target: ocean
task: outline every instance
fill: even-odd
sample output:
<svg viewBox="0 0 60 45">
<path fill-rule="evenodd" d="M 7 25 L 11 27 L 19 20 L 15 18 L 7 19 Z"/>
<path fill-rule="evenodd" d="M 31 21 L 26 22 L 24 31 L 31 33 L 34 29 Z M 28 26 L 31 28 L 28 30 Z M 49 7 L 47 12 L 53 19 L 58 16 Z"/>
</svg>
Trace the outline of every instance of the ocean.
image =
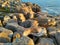
<svg viewBox="0 0 60 45">
<path fill-rule="evenodd" d="M 30 2 L 38 4 L 41 8 L 42 10 L 42 12 L 47 12 L 52 15 L 60 15 L 60 0 L 21 0 L 24 2 Z"/>
</svg>

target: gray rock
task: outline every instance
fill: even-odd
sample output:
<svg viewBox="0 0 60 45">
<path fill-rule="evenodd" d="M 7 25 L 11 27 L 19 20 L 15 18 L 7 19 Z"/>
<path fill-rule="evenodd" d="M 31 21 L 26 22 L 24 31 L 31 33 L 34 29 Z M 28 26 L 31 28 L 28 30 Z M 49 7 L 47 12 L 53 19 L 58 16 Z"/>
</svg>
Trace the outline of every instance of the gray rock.
<svg viewBox="0 0 60 45">
<path fill-rule="evenodd" d="M 34 22 L 37 20 L 26 20 L 26 21 L 21 23 L 21 27 L 22 26 L 26 28 L 34 27 L 38 26 L 38 22 L 37 21 L 35 25 Z"/>
<path fill-rule="evenodd" d="M 20 26 L 16 23 L 7 23 L 5 27 L 6 28 L 12 30 L 14 32 L 19 31 L 23 31 L 24 29 L 24 28 Z"/>
<path fill-rule="evenodd" d="M 38 43 L 38 44 L 35 45 L 55 45 L 52 39 L 48 38 L 41 38 Z"/>
<path fill-rule="evenodd" d="M 57 44 L 60 45 L 60 33 L 56 33 L 55 36 Z"/>
<path fill-rule="evenodd" d="M 32 39 L 28 37 L 21 37 L 21 39 L 19 40 L 18 41 L 17 40 L 13 42 L 13 45 L 34 45 L 34 43 Z M 17 41 L 17 42 L 16 41 Z"/>
<path fill-rule="evenodd" d="M 52 36 L 56 36 L 55 35 L 57 31 L 56 27 L 49 27 L 47 28 L 48 34 L 48 35 Z"/>
</svg>

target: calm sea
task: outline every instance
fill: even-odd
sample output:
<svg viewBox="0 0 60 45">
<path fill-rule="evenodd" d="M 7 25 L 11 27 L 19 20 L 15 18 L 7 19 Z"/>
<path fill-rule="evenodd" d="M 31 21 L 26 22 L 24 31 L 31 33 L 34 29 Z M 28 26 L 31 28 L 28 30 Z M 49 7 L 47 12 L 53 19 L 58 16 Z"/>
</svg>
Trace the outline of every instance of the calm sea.
<svg viewBox="0 0 60 45">
<path fill-rule="evenodd" d="M 30 2 L 38 4 L 40 6 L 41 6 L 43 12 L 48 12 L 49 14 L 56 15 L 60 15 L 60 0 L 21 0 L 24 2 Z"/>
</svg>

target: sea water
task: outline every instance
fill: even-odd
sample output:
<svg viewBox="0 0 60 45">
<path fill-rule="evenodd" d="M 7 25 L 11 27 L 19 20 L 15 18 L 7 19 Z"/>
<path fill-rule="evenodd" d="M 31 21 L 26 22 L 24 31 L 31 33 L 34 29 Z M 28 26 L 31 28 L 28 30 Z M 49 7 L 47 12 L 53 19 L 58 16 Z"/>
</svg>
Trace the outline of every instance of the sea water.
<svg viewBox="0 0 60 45">
<path fill-rule="evenodd" d="M 43 12 L 48 12 L 49 14 L 56 15 L 60 15 L 60 0 L 21 0 L 24 2 L 30 2 L 38 4 L 40 7 L 41 5 L 42 11 Z"/>
</svg>

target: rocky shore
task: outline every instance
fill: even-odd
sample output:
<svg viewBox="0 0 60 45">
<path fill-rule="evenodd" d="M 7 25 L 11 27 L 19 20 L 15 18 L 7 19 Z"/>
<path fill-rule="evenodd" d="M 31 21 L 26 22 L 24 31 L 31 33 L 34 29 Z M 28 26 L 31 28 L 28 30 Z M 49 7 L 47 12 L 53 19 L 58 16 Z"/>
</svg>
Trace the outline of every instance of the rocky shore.
<svg viewBox="0 0 60 45">
<path fill-rule="evenodd" d="M 45 13 L 41 11 L 41 7 L 36 4 L 33 4 L 29 2 L 22 2 L 22 4 L 20 0 L 0 0 L 0 45 L 60 45 L 60 16 L 58 15 L 59 16 L 54 16 L 47 13 Z"/>
</svg>

